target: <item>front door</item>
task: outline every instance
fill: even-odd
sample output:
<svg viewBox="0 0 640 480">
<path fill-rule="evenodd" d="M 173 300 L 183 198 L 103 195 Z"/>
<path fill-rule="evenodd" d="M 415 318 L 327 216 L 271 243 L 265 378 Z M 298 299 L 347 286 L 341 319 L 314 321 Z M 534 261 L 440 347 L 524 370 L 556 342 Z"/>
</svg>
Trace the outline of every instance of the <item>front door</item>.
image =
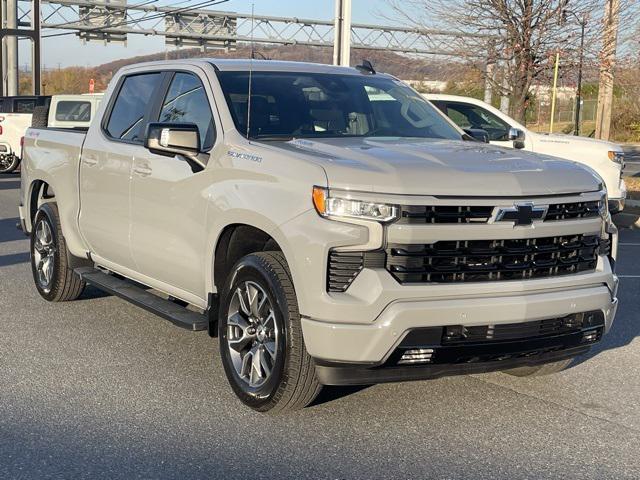
<svg viewBox="0 0 640 480">
<path fill-rule="evenodd" d="M 124 76 L 114 93 L 115 97 L 105 114 L 107 120 L 100 125 L 97 121 L 92 125 L 83 149 L 80 170 L 80 190 L 81 206 L 79 223 L 81 231 L 93 255 L 116 265 L 132 269 L 136 269 L 130 247 L 130 200 L 131 178 L 135 158 L 148 154 L 143 145 L 143 139 L 146 119 L 153 94 L 161 86 L 162 72 Z"/>
<path fill-rule="evenodd" d="M 206 209 L 208 200 L 206 190 L 210 184 L 210 173 L 206 170 L 195 173 L 185 159 L 179 156 L 169 157 L 148 153 L 135 159 L 133 168 L 132 185 L 131 241 L 133 256 L 140 273 L 171 286 L 176 294 L 186 292 L 203 300 L 207 297 L 204 288 L 206 267 L 204 257 L 206 249 Z M 168 123 L 194 123 L 199 127 L 202 151 L 210 152 L 216 140 L 214 119 L 205 86 L 208 82 L 195 70 L 171 73 L 172 77 L 153 120 Z"/>
</svg>

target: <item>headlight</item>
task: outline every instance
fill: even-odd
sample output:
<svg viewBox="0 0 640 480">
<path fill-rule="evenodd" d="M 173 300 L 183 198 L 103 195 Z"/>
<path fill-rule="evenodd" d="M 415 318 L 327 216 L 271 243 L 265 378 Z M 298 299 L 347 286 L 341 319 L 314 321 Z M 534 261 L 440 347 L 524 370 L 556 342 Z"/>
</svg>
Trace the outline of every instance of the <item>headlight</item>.
<svg viewBox="0 0 640 480">
<path fill-rule="evenodd" d="M 321 187 L 313 187 L 313 202 L 317 212 L 324 217 L 350 218 L 376 221 L 384 223 L 397 219 L 399 209 L 394 205 L 369 202 L 337 196 L 331 196 L 329 190 Z"/>
<path fill-rule="evenodd" d="M 624 152 L 616 151 L 608 151 L 608 156 L 610 160 L 621 165 L 625 165 L 624 164 L 625 157 Z"/>
<path fill-rule="evenodd" d="M 606 221 L 609 217 L 608 198 L 607 194 L 605 193 L 601 198 L 599 204 L 599 213 L 602 219 Z"/>
</svg>

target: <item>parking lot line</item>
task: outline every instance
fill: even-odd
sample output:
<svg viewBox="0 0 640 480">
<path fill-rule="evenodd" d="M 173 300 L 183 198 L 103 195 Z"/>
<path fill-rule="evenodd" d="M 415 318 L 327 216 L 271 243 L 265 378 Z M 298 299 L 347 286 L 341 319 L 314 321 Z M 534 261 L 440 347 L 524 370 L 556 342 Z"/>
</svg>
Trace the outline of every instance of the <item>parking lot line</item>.
<svg viewBox="0 0 640 480">
<path fill-rule="evenodd" d="M 618 245 L 621 246 L 640 246 L 640 243 L 629 243 L 619 242 Z"/>
</svg>

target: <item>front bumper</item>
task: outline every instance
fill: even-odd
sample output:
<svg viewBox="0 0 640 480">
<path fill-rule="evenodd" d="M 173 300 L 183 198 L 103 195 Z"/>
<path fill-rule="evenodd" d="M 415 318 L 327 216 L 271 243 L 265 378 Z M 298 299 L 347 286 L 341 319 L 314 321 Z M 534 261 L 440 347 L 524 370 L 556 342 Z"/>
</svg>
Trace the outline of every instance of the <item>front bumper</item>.
<svg viewBox="0 0 640 480">
<path fill-rule="evenodd" d="M 445 376 L 475 374 L 506 370 L 524 366 L 533 366 L 573 358 L 589 351 L 590 345 L 582 345 L 583 333 L 577 333 L 533 341 L 513 342 L 501 345 L 499 351 L 509 350 L 513 353 L 506 353 L 493 360 L 461 363 L 430 365 L 396 366 L 377 366 L 371 367 L 359 365 L 344 365 L 319 362 L 316 366 L 316 372 L 319 382 L 324 385 L 362 385 L 393 382 L 424 380 L 437 378 Z M 488 351 L 497 347 L 493 346 L 483 349 Z"/>
<path fill-rule="evenodd" d="M 301 319 L 307 352 L 320 362 L 378 365 L 386 361 L 411 330 L 426 327 L 441 327 L 451 325 L 493 325 L 521 323 L 558 317 L 587 311 L 601 311 L 604 317 L 604 334 L 610 329 L 617 309 L 617 278 L 613 277 L 615 285 L 612 291 L 605 285 L 587 287 L 578 289 L 529 294 L 500 295 L 478 298 L 453 298 L 445 300 L 413 301 L 396 301 L 387 306 L 374 322 L 367 325 L 323 322 L 307 318 Z"/>
</svg>

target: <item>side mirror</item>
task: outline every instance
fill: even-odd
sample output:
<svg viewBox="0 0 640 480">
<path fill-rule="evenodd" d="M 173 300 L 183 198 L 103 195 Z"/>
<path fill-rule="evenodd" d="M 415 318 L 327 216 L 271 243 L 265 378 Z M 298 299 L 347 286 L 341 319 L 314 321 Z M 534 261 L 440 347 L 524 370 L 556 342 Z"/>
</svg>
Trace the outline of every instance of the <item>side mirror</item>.
<svg viewBox="0 0 640 480">
<path fill-rule="evenodd" d="M 464 132 L 468 135 L 475 140 L 485 143 L 489 143 L 490 139 L 489 140 L 489 135 L 487 131 L 482 129 L 468 128 L 469 129 L 464 129 Z"/>
<path fill-rule="evenodd" d="M 517 128 L 512 127 L 509 131 L 508 137 L 514 144 L 514 148 L 519 149 L 523 149 L 525 146 L 524 142 L 525 138 L 525 132 Z"/>
<path fill-rule="evenodd" d="M 184 157 L 191 167 L 194 173 L 203 170 L 206 165 L 199 157 L 201 150 L 201 143 L 199 130 L 196 124 L 190 123 L 149 123 L 145 141 L 145 147 L 152 153 L 169 157 L 173 157 L 180 155 Z"/>
</svg>

